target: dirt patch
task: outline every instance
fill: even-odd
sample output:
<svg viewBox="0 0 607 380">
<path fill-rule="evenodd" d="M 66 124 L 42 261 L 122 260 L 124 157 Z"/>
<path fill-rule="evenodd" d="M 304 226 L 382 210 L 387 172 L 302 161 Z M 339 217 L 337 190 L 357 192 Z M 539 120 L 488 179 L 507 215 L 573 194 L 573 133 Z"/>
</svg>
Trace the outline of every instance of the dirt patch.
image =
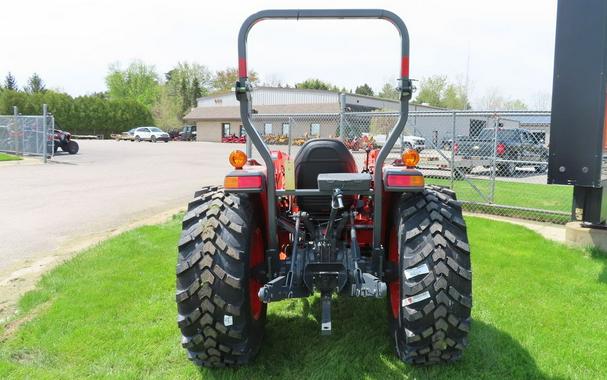
<svg viewBox="0 0 607 380">
<path fill-rule="evenodd" d="M 83 250 L 111 237 L 144 225 L 150 225 L 162 223 L 169 220 L 174 215 L 183 211 L 183 206 L 152 215 L 126 225 L 75 238 L 61 245 L 58 249 L 39 259 L 26 261 L 0 279 L 0 324 L 10 319 L 16 314 L 16 306 L 20 297 L 27 292 L 34 289 L 41 276 L 56 266 L 68 260 Z M 11 322 L 5 327 L 7 329 Z"/>
<path fill-rule="evenodd" d="M 4 330 L 0 336 L 0 344 L 6 340 L 15 333 L 20 326 L 32 320 L 46 310 L 52 305 L 52 299 L 37 306 L 29 312 L 17 318 L 13 319 L 9 321 L 3 326 Z"/>
</svg>

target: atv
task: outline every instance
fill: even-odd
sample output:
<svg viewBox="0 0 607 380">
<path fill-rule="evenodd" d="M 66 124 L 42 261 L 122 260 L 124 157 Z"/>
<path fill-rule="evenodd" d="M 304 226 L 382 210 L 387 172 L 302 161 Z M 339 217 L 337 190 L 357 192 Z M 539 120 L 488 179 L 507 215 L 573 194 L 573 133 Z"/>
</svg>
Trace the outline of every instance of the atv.
<svg viewBox="0 0 607 380">
<path fill-rule="evenodd" d="M 57 129 L 54 130 L 53 145 L 53 152 L 56 153 L 60 147 L 64 152 L 67 152 L 72 155 L 77 154 L 79 150 L 79 146 L 77 142 L 71 139 L 71 133 Z"/>
<path fill-rule="evenodd" d="M 181 342 L 191 360 L 201 366 L 217 367 L 245 364 L 254 358 L 262 346 L 268 303 L 320 294 L 320 334 L 330 335 L 332 330 L 331 308 L 334 296 L 386 298 L 389 330 L 397 356 L 406 363 L 425 364 L 454 361 L 459 358 L 467 344 L 472 303 L 470 253 L 465 222 L 454 192 L 449 189 L 425 185 L 424 175 L 416 168 L 420 153 L 409 149 L 392 162 L 387 162 L 388 154 L 403 132 L 413 89 L 408 70 L 409 41 L 405 24 L 396 14 L 382 10 L 267 10 L 252 15 L 244 22 L 239 35 L 239 77 L 235 90 L 247 136 L 247 152 L 233 151 L 228 158 L 234 169 L 225 176 L 223 187 L 209 186 L 198 191 L 188 206 L 178 247 L 176 294 Z M 342 140 L 318 138 L 306 141 L 294 158 L 281 151 L 270 151 L 251 121 L 252 88 L 247 78 L 246 41 L 249 29 L 262 19 L 311 19 L 372 18 L 389 20 L 401 34 L 400 117 L 381 149 L 367 148 L 363 168 L 358 168 L 353 156 Z M 261 163 L 251 157 L 253 144 L 260 155 Z"/>
</svg>

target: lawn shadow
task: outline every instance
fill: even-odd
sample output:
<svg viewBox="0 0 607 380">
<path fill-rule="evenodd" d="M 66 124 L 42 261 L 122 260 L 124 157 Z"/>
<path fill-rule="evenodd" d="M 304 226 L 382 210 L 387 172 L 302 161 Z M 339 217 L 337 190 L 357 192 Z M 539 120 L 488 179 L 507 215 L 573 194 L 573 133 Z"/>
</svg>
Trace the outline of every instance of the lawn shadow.
<svg viewBox="0 0 607 380">
<path fill-rule="evenodd" d="M 201 369 L 201 377 L 205 379 L 289 379 L 293 378 L 318 379 L 362 379 L 366 378 L 389 379 L 411 378 L 420 379 L 440 378 L 459 379 L 479 378 L 492 379 L 543 379 L 548 378 L 538 369 L 534 359 L 527 350 L 508 334 L 485 322 L 473 320 L 469 346 L 462 358 L 457 363 L 428 367 L 415 367 L 402 363 L 394 354 L 388 328 L 385 300 L 355 299 L 343 297 L 333 300 L 333 335 L 320 337 L 320 303 L 318 297 L 309 299 L 291 300 L 272 305 L 266 328 L 266 335 L 259 355 L 251 365 L 234 369 Z"/>
<path fill-rule="evenodd" d="M 602 264 L 602 270 L 598 276 L 598 281 L 602 283 L 607 283 L 607 252 L 602 250 L 597 247 L 589 247 L 588 250 L 592 259 Z"/>
</svg>

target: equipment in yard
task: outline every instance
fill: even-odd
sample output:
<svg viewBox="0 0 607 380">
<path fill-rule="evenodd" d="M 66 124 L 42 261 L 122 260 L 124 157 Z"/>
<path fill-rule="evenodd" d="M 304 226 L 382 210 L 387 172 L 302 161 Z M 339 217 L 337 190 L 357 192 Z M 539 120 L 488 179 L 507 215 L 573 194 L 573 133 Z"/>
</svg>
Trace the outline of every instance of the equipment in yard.
<svg viewBox="0 0 607 380">
<path fill-rule="evenodd" d="M 387 297 L 390 334 L 399 357 L 408 363 L 423 364 L 457 360 L 467 344 L 471 307 L 471 278 L 470 251 L 461 207 L 451 190 L 424 185 L 424 178 L 417 168 L 419 152 L 406 150 L 399 159 L 386 163 L 387 156 L 403 132 L 413 87 L 409 78 L 409 41 L 406 26 L 398 16 L 385 10 L 265 10 L 250 16 L 243 24 L 238 38 L 239 72 L 236 93 L 246 134 L 261 156 L 261 163 L 241 151 L 232 151 L 229 160 L 234 169 L 226 175 L 223 188 L 207 187 L 196 193 L 184 218 L 177 265 L 177 287 L 178 323 L 189 358 L 199 365 L 218 366 L 249 363 L 261 347 L 268 303 L 291 298 L 307 297 L 318 291 L 321 304 L 320 326 L 322 335 L 332 332 L 331 307 L 333 295 L 360 297 Z M 364 167 L 359 168 L 343 141 L 335 139 L 310 139 L 303 144 L 294 158 L 281 151 L 270 151 L 251 121 L 251 86 L 247 78 L 246 40 L 249 30 L 257 22 L 267 19 L 388 19 L 401 35 L 400 117 L 380 150 L 367 147 Z"/>
<path fill-rule="evenodd" d="M 77 142 L 71 139 L 71 133 L 57 129 L 55 128 L 53 140 L 54 138 L 53 149 L 55 154 L 60 147 L 64 152 L 68 152 L 70 154 L 77 154 L 79 150 L 79 146 Z"/>
</svg>

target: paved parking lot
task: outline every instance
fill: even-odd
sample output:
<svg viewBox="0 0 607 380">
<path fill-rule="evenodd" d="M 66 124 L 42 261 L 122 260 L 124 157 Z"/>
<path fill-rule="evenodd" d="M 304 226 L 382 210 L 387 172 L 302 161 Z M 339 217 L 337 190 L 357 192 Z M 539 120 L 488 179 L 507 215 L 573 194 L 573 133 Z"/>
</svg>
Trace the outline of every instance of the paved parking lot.
<svg viewBox="0 0 607 380">
<path fill-rule="evenodd" d="M 80 141 L 80 152 L 74 156 L 59 153 L 49 164 L 19 165 L 0 166 L 0 229 L 2 237 L 0 241 L 0 282 L 17 269 L 95 235 L 106 235 L 113 230 L 137 221 L 186 205 L 196 189 L 204 185 L 221 183 L 229 166 L 227 158 L 230 151 L 242 145 L 193 142 L 150 143 L 118 142 L 111 140 L 101 141 Z"/>
<path fill-rule="evenodd" d="M 80 140 L 80 153 L 72 156 L 61 152 L 46 166 L 38 159 L 30 159 L 24 164 L 0 164 L 0 293 L 21 293 L 34 284 L 38 274 L 75 251 L 139 223 L 156 223 L 185 206 L 197 189 L 205 185 L 221 183 L 226 172 L 230 167 L 228 163 L 229 152 L 234 149 L 244 149 L 243 144 L 226 144 L 194 142 L 145 143 Z M 532 183 L 546 183 L 546 174 L 520 172 L 518 179 L 506 179 Z M 449 176 L 449 171 L 424 170 L 426 175 Z M 364 151 L 355 153 L 356 162 L 362 166 L 365 158 Z M 489 178 L 477 168 L 471 178 Z M 0 316 L 6 303 L 0 296 Z M 300 147 L 292 147 L 292 156 L 296 154 Z M 286 150 L 286 145 L 272 148 Z"/>
</svg>

